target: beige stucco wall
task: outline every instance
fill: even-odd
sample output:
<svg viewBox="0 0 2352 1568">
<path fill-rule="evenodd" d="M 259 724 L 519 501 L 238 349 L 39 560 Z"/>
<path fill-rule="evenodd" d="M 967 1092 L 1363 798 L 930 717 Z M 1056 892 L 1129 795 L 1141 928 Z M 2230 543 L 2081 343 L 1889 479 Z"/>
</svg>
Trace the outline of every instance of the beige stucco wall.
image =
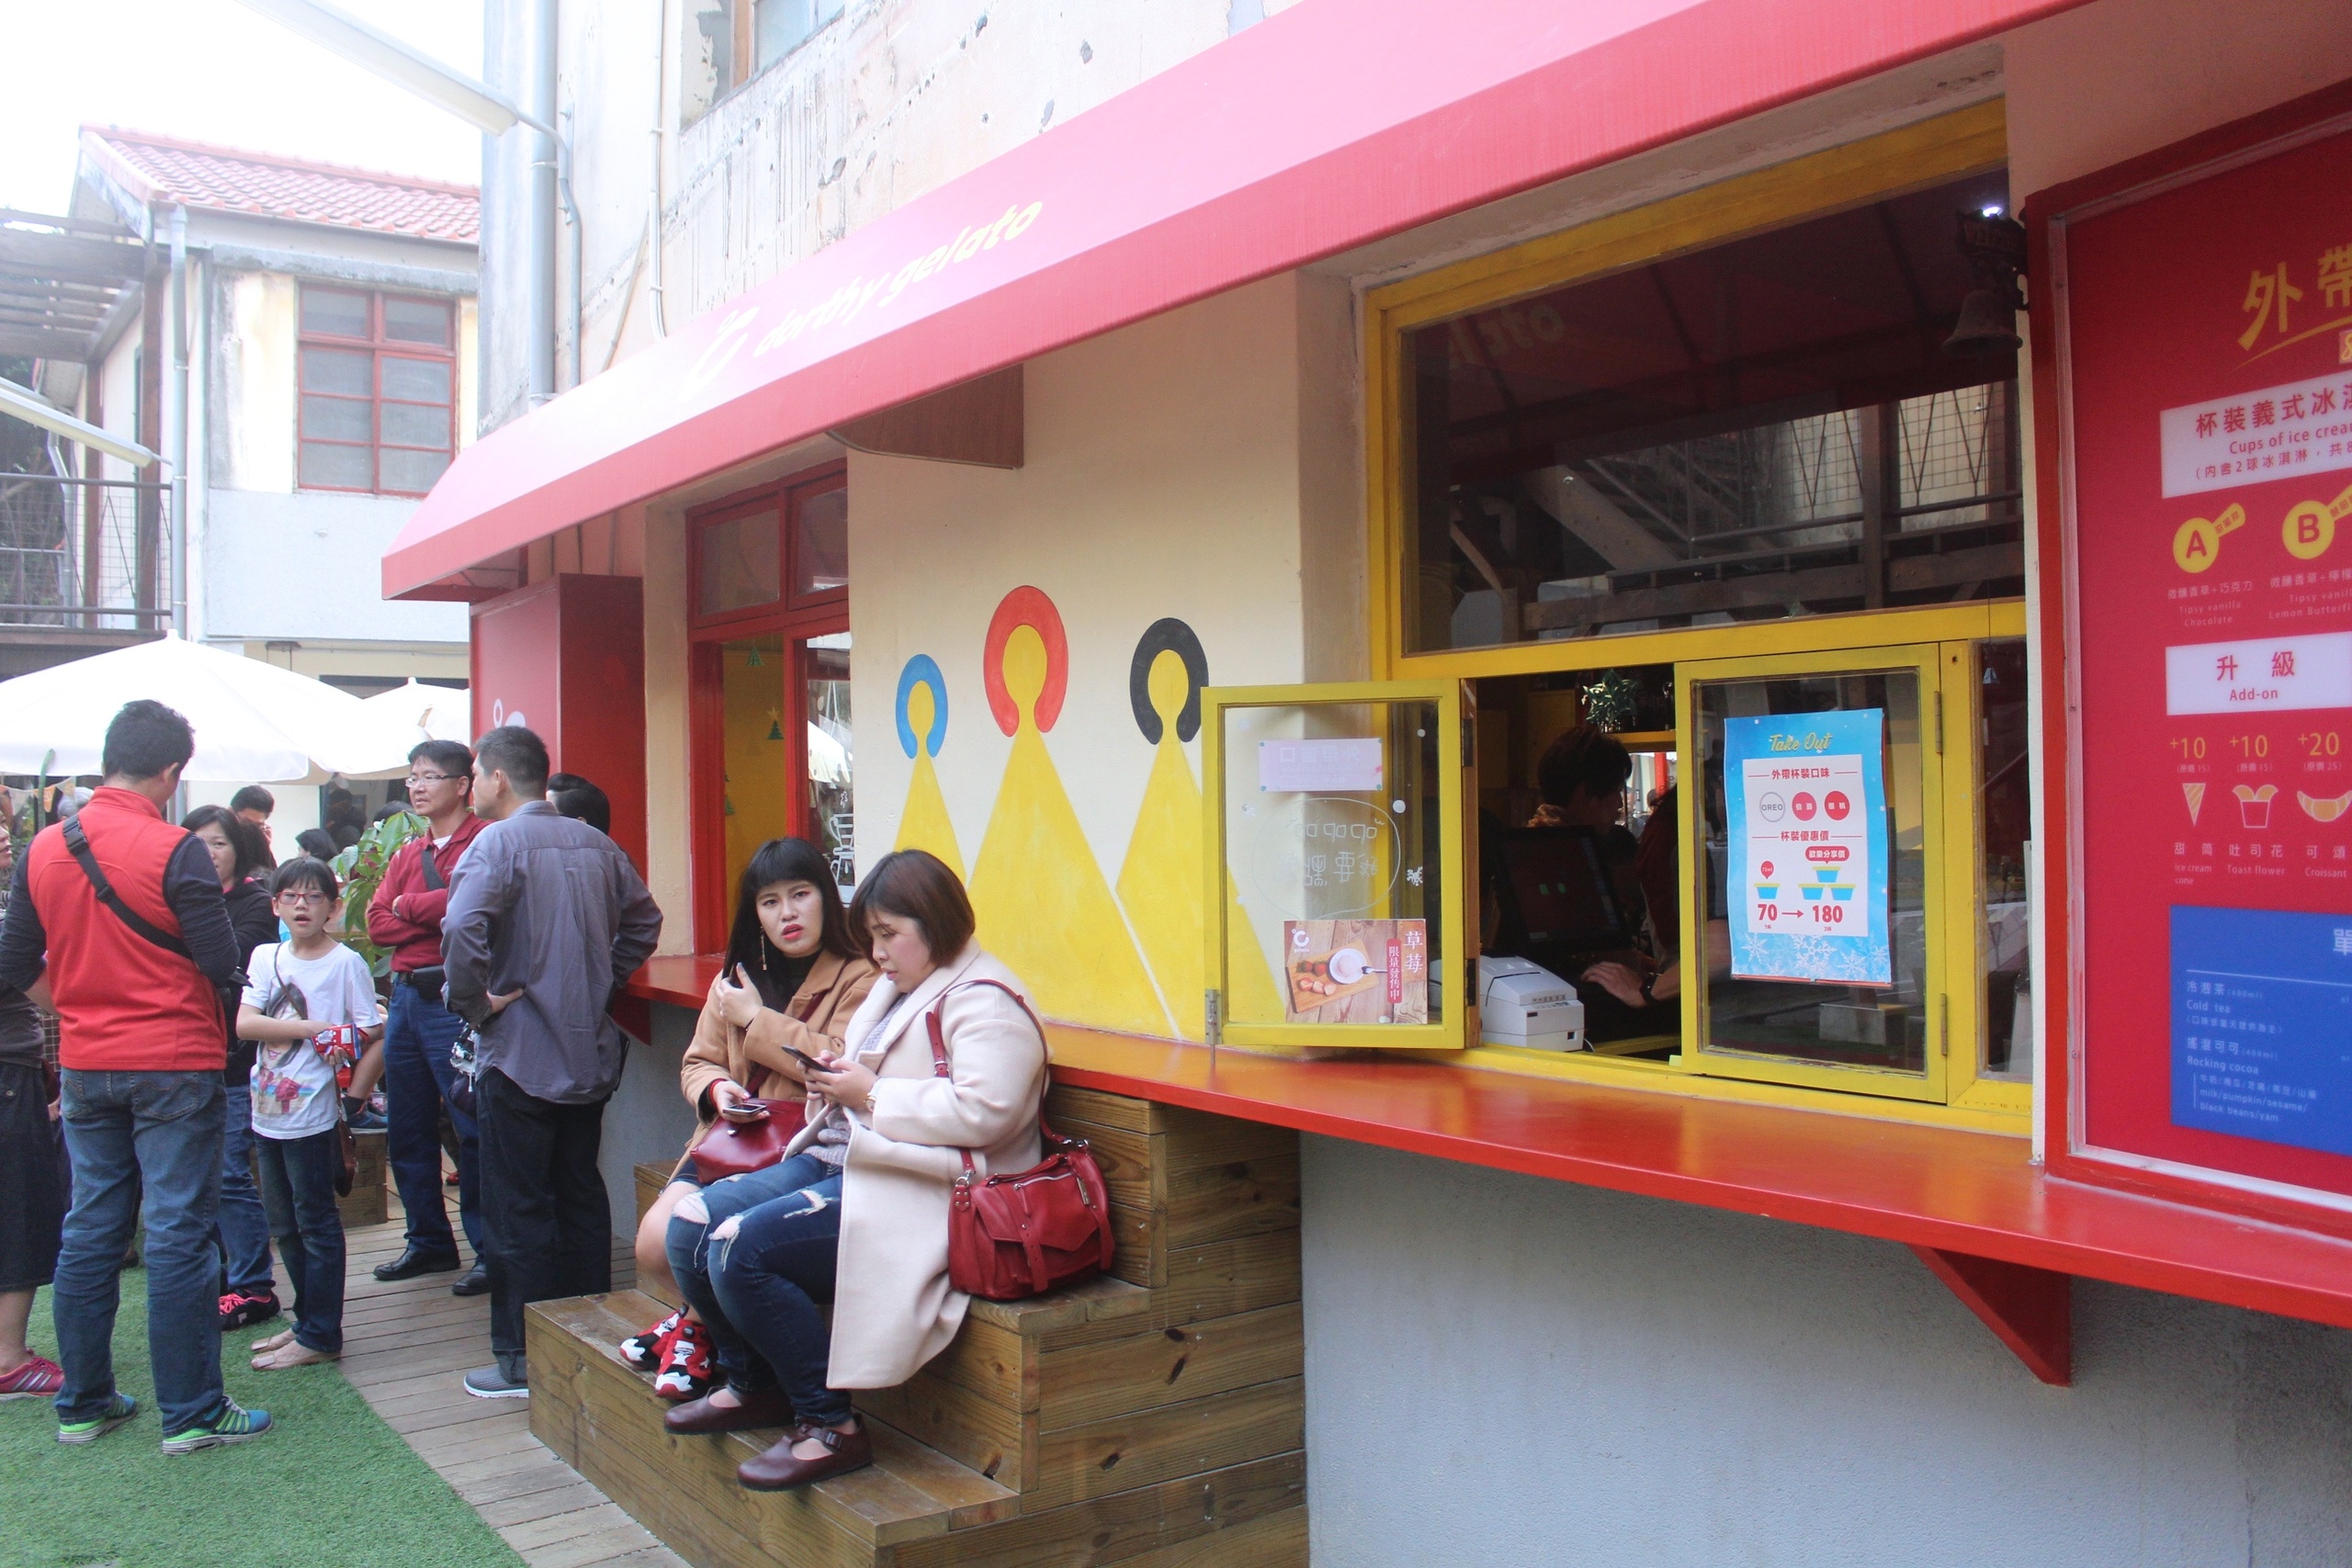
<svg viewBox="0 0 2352 1568">
<path fill-rule="evenodd" d="M 297 284 L 289 275 L 260 272 L 230 274 L 223 281 L 224 317 L 218 334 L 219 382 L 225 403 L 215 419 L 215 488 L 291 494 L 295 487 Z"/>
<path fill-rule="evenodd" d="M 1157 1018 L 1139 1018 L 1113 974 L 1140 951 L 1104 928 L 1098 951 L 1068 968 L 1037 949 L 1031 921 L 989 916 L 1034 898 L 1076 907 L 1124 883 L 1156 756 L 1130 706 L 1129 672 L 1140 635 L 1161 616 L 1183 619 L 1200 638 L 1213 684 L 1282 682 L 1347 674 L 1360 655 L 1361 551 L 1345 386 L 1329 381 L 1346 338 L 1345 286 L 1285 276 L 1261 282 L 1032 362 L 1026 369 L 1026 466 L 1010 472 L 853 454 L 850 473 L 858 860 L 867 866 L 898 841 L 917 766 L 900 744 L 894 696 L 909 660 L 929 654 L 944 672 L 950 712 L 935 770 L 962 864 L 971 873 L 986 943 L 1029 955 L 1017 962 L 1052 1015 L 1165 1032 L 1198 1010 L 1198 971 L 1145 963 L 1162 1004 Z M 1048 777 L 1016 763 L 1016 744 L 992 718 L 981 658 L 991 617 L 1009 592 L 1025 585 L 1043 591 L 1057 610 L 1068 637 L 1068 688 L 1060 716 L 1044 738 Z M 1153 923 L 1131 906 L 1198 898 L 1198 857 L 1139 863 L 1105 924 Z M 1019 897 L 988 883 L 1000 836 L 1019 839 Z M 1075 843 L 1054 826 L 1057 790 L 1078 830 Z M 1198 741 L 1183 748 L 1192 781 L 1198 781 Z"/>
</svg>

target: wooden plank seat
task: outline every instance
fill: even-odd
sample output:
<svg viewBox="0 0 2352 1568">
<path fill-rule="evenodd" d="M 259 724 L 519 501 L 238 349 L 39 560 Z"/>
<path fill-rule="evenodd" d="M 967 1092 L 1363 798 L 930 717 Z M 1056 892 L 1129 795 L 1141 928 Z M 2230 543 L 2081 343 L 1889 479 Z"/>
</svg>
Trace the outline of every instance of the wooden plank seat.
<svg viewBox="0 0 2352 1568">
<path fill-rule="evenodd" d="M 776 1439 L 776 1431 L 678 1439 L 663 1431 L 650 1379 L 619 1360 L 616 1342 L 662 1314 L 664 1305 L 635 1292 L 534 1305 L 529 1315 L 533 1432 L 684 1557 L 707 1568 L 749 1563 L 937 1565 L 1129 1564 L 1133 1568 L 1302 1568 L 1306 1557 L 1296 1145 L 1294 1133 L 1098 1092 L 1056 1088 L 1047 1112 L 1057 1130 L 1091 1140 L 1110 1186 L 1121 1247 L 1114 1275 L 1019 1303 L 976 1301 L 953 1344 L 901 1388 L 860 1394 L 878 1453 L 873 1468 L 790 1494 L 751 1494 L 734 1483 L 734 1466 Z M 667 1166 L 638 1167 L 640 1214 L 668 1177 Z"/>
</svg>

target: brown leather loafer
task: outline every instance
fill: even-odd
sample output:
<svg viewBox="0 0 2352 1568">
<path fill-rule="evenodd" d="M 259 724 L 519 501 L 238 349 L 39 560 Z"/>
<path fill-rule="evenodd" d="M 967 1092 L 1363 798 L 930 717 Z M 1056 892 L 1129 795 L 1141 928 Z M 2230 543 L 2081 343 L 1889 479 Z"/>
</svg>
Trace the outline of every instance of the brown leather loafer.
<svg viewBox="0 0 2352 1568">
<path fill-rule="evenodd" d="M 870 1438 L 862 1424 L 854 1432 L 842 1434 L 830 1427 L 802 1425 L 767 1451 L 742 1463 L 738 1469 L 739 1484 L 754 1491 L 777 1491 L 792 1489 L 865 1467 L 874 1461 Z M 795 1442 L 814 1438 L 824 1445 L 829 1452 L 815 1459 L 797 1459 L 793 1452 Z"/>
<path fill-rule="evenodd" d="M 673 1407 L 664 1412 L 663 1424 L 668 1432 L 678 1435 L 701 1435 L 792 1425 L 795 1415 L 789 1399 L 779 1387 L 742 1396 L 741 1405 L 718 1405 L 707 1395 Z"/>
</svg>

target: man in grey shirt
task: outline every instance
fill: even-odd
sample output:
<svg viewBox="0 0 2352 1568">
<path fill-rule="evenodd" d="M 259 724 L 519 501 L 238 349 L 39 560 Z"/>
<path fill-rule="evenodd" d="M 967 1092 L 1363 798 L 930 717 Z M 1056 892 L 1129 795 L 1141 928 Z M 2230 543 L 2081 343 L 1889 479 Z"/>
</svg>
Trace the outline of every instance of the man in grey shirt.
<svg viewBox="0 0 2352 1568">
<path fill-rule="evenodd" d="M 474 807 L 492 823 L 479 834 L 453 877 L 442 931 L 446 1002 L 479 1031 L 477 1102 L 495 1365 L 466 1374 L 467 1392 L 486 1398 L 528 1396 L 523 1309 L 529 1303 L 610 1290 L 611 1208 L 597 1161 L 604 1108 L 620 1078 L 626 1046 L 609 1005 L 658 942 L 662 915 L 627 855 L 611 840 L 582 822 L 560 816 L 545 798 L 550 760 L 543 741 L 528 729 L 509 726 L 487 732 L 475 746 Z"/>
</svg>

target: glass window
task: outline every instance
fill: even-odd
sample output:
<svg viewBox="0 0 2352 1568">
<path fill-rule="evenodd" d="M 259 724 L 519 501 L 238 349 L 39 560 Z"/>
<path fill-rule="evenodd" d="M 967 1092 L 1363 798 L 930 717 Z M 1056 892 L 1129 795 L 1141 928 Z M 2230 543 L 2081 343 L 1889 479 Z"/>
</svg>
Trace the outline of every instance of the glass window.
<svg viewBox="0 0 2352 1568">
<path fill-rule="evenodd" d="M 854 887 L 854 753 L 851 720 L 850 633 L 845 632 L 808 638 L 803 645 L 802 664 L 805 694 L 807 781 L 813 839 L 827 854 L 837 881 L 845 891 Z"/>
<path fill-rule="evenodd" d="M 455 447 L 456 366 L 450 354 L 453 312 L 448 301 L 386 297 L 305 286 L 300 292 L 300 317 L 303 336 L 413 345 L 399 354 L 305 342 L 300 349 L 299 479 L 306 487 L 419 495 L 427 491 L 449 465 Z"/>
<path fill-rule="evenodd" d="M 1220 1035 L 1233 1043 L 1459 1046 L 1459 1013 L 1447 1011 L 1446 970 L 1460 917 L 1461 785 L 1465 771 L 1455 689 L 1405 682 L 1387 685 L 1204 693 L 1205 773 L 1218 792 L 1215 813 L 1229 898 L 1209 923 L 1212 982 L 1220 998 Z"/>
<path fill-rule="evenodd" d="M 1972 177 L 1419 327 L 1405 333 L 1408 552 L 1405 636 L 1412 652 L 2015 595 L 2023 591 L 2022 523 L 2014 355 L 1959 358 L 1942 352 L 1975 280 L 1956 242 L 1958 215 L 2007 205 L 2005 174 Z"/>
<path fill-rule="evenodd" d="M 723 751 L 720 811 L 724 828 L 724 883 L 731 907 L 732 892 L 752 852 L 766 840 L 793 833 L 792 809 L 796 794 L 785 702 L 787 670 L 783 637 L 772 635 L 725 642 L 719 649 Z"/>
<path fill-rule="evenodd" d="M 754 72 L 765 70 L 801 45 L 824 24 L 842 14 L 844 0 L 753 0 Z"/>
<path fill-rule="evenodd" d="M 1982 908 L 1979 963 L 1984 981 L 1980 1072 L 1986 1077 L 2030 1083 L 2033 1074 L 2033 1010 L 2027 867 L 2030 854 L 2030 777 L 2026 645 L 2023 638 L 2007 638 L 1979 644 L 1977 702 L 1978 896 Z"/>
<path fill-rule="evenodd" d="M 775 510 L 763 509 L 706 524 L 701 531 L 698 572 L 697 614 L 708 616 L 775 603 L 779 597 L 779 532 Z"/>
<path fill-rule="evenodd" d="M 1708 1070 L 1801 1082 L 1835 1081 L 1811 1068 L 1846 1074 L 1848 1086 L 1911 1098 L 1942 1098 L 1938 1064 L 1944 1024 L 1929 976 L 1928 831 L 1933 810 L 1919 667 L 1781 674 L 1691 683 L 1694 738 L 1704 766 L 1700 795 L 1704 891 L 1709 902 L 1711 954 L 1726 948 L 1699 978 L 1699 1048 Z M 1869 1086 L 1851 1081 L 1857 1068 L 1874 1077 Z"/>
<path fill-rule="evenodd" d="M 794 597 L 798 598 L 841 591 L 848 586 L 847 491 L 844 485 L 797 497 L 794 535 Z"/>
</svg>

